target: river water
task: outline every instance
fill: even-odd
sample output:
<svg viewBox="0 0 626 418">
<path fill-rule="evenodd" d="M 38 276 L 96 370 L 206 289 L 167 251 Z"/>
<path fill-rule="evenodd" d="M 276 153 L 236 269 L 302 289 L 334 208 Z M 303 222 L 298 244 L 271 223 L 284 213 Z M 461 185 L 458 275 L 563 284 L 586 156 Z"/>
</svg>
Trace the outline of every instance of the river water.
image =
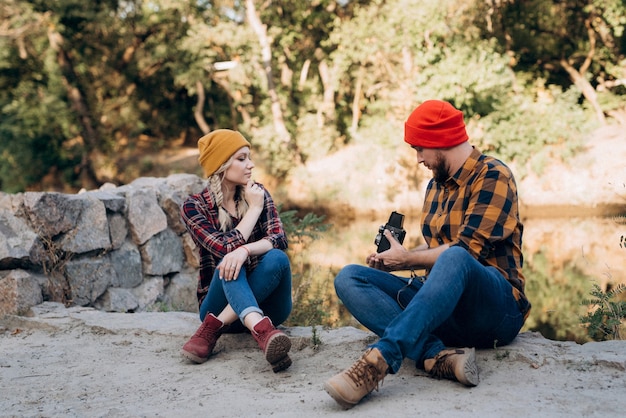
<svg viewBox="0 0 626 418">
<path fill-rule="evenodd" d="M 524 262 L 524 272 L 527 279 L 526 292 L 534 307 L 523 330 L 539 331 L 547 338 L 559 340 L 587 341 L 586 330 L 581 324 L 580 318 L 589 310 L 581 301 L 589 298 L 593 283 L 597 283 L 604 290 L 626 282 L 626 218 L 618 216 L 606 216 L 562 217 L 552 216 L 525 219 L 523 240 Z M 344 266 L 351 263 L 364 264 L 365 256 L 375 250 L 374 238 L 380 225 L 387 221 L 386 217 L 377 220 L 373 217 L 345 220 L 337 216 L 326 221 L 332 226 L 319 239 L 299 245 L 291 250 L 294 275 L 294 302 L 298 305 L 293 312 L 306 308 L 323 314 L 323 324 L 331 327 L 350 325 L 359 326 L 336 298 L 333 285 L 334 276 Z M 418 216 L 411 217 L 407 216 L 404 225 L 406 232 L 405 247 L 411 248 L 421 243 Z"/>
</svg>

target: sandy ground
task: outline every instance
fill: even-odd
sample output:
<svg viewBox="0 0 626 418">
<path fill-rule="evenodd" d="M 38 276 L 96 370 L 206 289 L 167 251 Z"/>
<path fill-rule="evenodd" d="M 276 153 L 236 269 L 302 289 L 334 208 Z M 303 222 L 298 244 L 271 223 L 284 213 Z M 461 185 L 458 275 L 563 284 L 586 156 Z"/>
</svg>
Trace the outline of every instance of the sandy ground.
<svg viewBox="0 0 626 418">
<path fill-rule="evenodd" d="M 32 317 L 7 316 L 0 321 L 0 417 L 180 417 L 184 416 L 229 417 L 271 416 L 275 417 L 358 416 L 528 417 L 623 416 L 626 406 L 626 341 L 579 344 L 547 340 L 536 333 L 523 333 L 508 347 L 476 352 L 481 382 L 476 388 L 467 388 L 453 381 L 432 379 L 415 368 L 414 362 L 406 360 L 399 374 L 387 376 L 380 388 L 351 410 L 344 411 L 322 390 L 322 382 L 352 364 L 375 338 L 372 334 L 350 327 L 331 330 L 317 329 L 315 335 L 322 343 L 314 348 L 311 327 L 286 328 L 293 342 L 291 369 L 274 374 L 249 334 L 224 335 L 218 343 L 215 355 L 203 365 L 192 364 L 180 356 L 179 349 L 200 323 L 195 314 L 181 312 L 107 313 L 88 308 L 64 308 L 61 304 L 45 303 L 34 308 Z"/>
</svg>

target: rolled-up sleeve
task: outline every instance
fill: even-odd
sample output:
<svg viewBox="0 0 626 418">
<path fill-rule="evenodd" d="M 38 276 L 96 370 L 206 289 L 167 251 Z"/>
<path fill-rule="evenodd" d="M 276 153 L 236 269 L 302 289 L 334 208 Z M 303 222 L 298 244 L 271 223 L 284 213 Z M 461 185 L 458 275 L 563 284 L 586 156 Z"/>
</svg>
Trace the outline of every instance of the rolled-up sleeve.
<svg viewBox="0 0 626 418">
<path fill-rule="evenodd" d="M 265 190 L 265 199 L 264 210 L 261 216 L 260 222 L 256 224 L 260 226 L 260 232 L 263 236 L 258 238 L 260 239 L 264 238 L 271 242 L 273 248 L 284 250 L 288 249 L 288 243 L 284 228 L 274 203 L 269 193 Z"/>
</svg>

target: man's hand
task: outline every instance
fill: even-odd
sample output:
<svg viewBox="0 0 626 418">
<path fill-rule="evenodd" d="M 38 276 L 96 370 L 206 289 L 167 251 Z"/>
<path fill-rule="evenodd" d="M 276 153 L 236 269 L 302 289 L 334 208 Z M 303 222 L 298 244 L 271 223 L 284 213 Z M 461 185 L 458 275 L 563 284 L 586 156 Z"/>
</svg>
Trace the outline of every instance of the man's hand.
<svg viewBox="0 0 626 418">
<path fill-rule="evenodd" d="M 367 257 L 366 262 L 370 267 L 385 271 L 392 271 L 406 269 L 408 251 L 396 240 L 389 230 L 385 229 L 383 233 L 390 243 L 390 248 L 387 250 L 380 253 L 373 253 Z"/>
</svg>

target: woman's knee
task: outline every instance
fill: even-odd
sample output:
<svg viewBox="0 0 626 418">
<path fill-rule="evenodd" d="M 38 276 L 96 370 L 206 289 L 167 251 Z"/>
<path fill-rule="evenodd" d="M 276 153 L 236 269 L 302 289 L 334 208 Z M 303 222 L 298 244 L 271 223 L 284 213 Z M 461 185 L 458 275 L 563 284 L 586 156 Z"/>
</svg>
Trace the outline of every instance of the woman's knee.
<svg viewBox="0 0 626 418">
<path fill-rule="evenodd" d="M 284 251 L 276 249 L 272 249 L 263 255 L 261 262 L 262 261 L 272 265 L 273 266 L 278 266 L 283 267 L 290 268 L 290 263 L 289 259 L 287 255 Z"/>
</svg>

